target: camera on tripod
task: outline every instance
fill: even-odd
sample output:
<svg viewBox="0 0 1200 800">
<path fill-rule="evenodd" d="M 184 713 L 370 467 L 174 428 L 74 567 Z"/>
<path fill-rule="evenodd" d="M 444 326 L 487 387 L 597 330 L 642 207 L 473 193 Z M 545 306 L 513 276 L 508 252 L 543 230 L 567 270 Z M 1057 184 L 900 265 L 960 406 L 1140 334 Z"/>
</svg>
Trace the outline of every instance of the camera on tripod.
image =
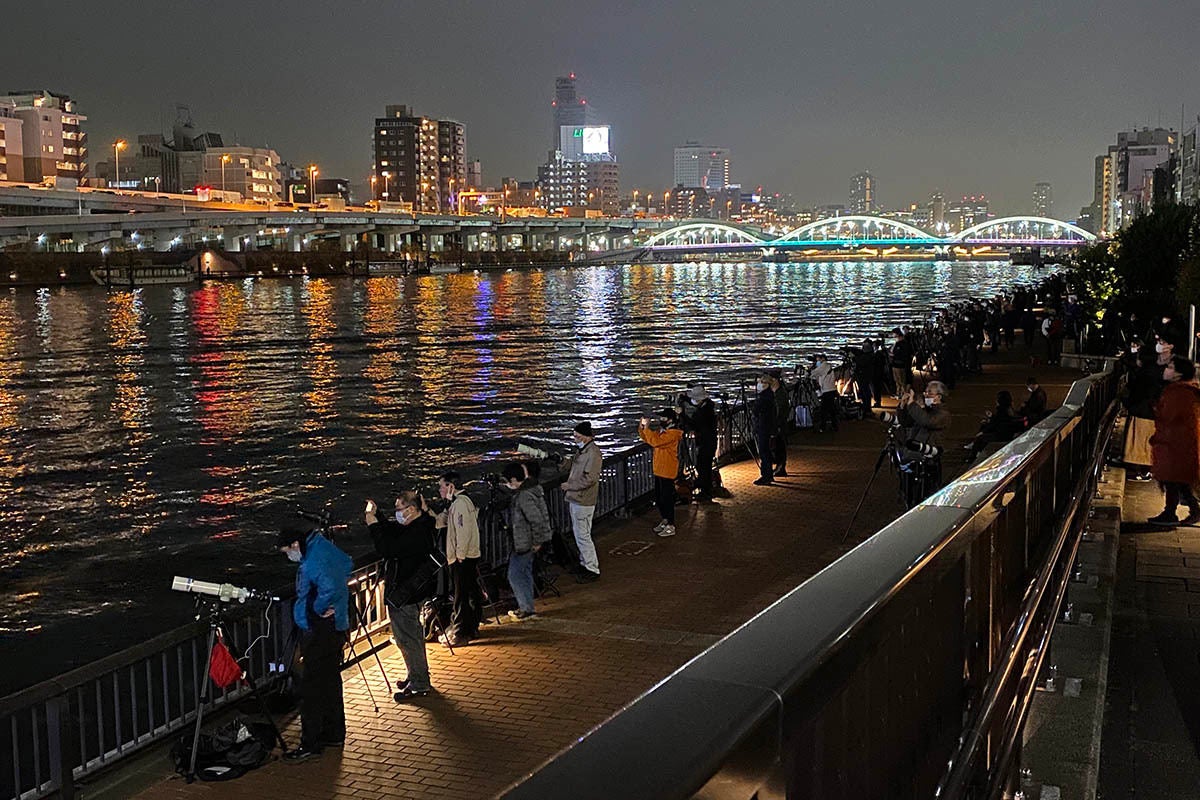
<svg viewBox="0 0 1200 800">
<path fill-rule="evenodd" d="M 522 442 L 517 445 L 518 453 L 540 461 L 549 461 L 557 465 L 563 461 L 563 457 L 561 453 L 548 451 Z"/>
</svg>

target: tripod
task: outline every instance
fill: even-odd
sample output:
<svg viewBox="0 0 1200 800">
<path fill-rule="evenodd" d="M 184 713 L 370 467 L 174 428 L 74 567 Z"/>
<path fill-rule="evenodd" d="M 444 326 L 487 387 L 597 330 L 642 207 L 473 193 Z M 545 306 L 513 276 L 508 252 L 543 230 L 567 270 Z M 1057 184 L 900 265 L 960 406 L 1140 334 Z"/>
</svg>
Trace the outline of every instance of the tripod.
<svg viewBox="0 0 1200 800">
<path fill-rule="evenodd" d="M 205 617 L 209 627 L 207 642 L 207 653 L 204 669 L 200 679 L 203 683 L 198 701 L 188 770 L 185 777 L 188 784 L 194 782 L 196 775 L 196 765 L 205 704 L 209 701 L 209 693 L 212 682 L 210 675 L 213 650 L 219 638 L 235 660 L 240 661 L 224 621 L 222 604 L 218 601 L 201 597 L 197 599 L 198 618 Z M 266 705 L 249 671 L 244 669 L 239 677 L 249 686 L 251 695 L 255 698 L 271 726 L 275 738 L 285 755 L 290 751 Z"/>
<path fill-rule="evenodd" d="M 727 409 L 726 413 L 731 425 L 731 440 L 734 433 L 740 434 L 742 441 L 751 457 L 757 466 L 761 467 L 761 460 L 752 428 L 752 408 L 748 397 L 745 383 L 741 383 L 737 395 L 736 404 L 741 406 L 744 410 L 740 424 L 736 423 L 736 415 Z"/>
<path fill-rule="evenodd" d="M 367 652 L 373 655 L 388 692 L 391 692 L 391 685 L 376 647 L 373 641 L 364 616 L 359 605 L 359 597 L 357 593 L 351 592 L 352 610 L 358 630 L 366 640 L 368 648 Z M 355 648 L 353 637 L 349 636 L 347 641 L 350 652 L 351 659 L 358 667 L 369 697 L 373 705 L 375 714 L 379 714 L 379 707 L 372 690 L 360 657 Z M 367 591 L 374 591 L 379 581 L 377 574 L 364 580 L 368 580 Z"/>
<path fill-rule="evenodd" d="M 840 540 L 844 544 L 868 496 L 874 482 L 884 464 L 888 463 L 891 467 L 891 471 L 898 472 L 902 467 L 902 463 L 898 433 L 901 426 L 897 423 L 891 423 L 888 428 L 886 441 L 878 456 L 872 473 L 867 483 L 861 498 Z M 902 505 L 905 501 L 905 494 L 902 486 L 898 483 L 898 492 Z"/>
</svg>

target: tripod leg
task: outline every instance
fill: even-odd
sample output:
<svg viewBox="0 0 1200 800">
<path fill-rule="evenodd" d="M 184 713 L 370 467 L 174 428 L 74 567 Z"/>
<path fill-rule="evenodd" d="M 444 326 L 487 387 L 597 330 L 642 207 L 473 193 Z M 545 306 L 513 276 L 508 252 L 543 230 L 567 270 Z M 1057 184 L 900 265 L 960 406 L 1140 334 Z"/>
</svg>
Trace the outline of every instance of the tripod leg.
<svg viewBox="0 0 1200 800">
<path fill-rule="evenodd" d="M 362 615 L 356 601 L 354 610 L 358 621 L 358 627 L 361 632 L 368 643 L 368 647 L 373 656 L 386 686 L 390 689 L 391 685 L 385 670 L 377 648 L 375 647 L 364 616 Z"/>
<path fill-rule="evenodd" d="M 878 475 L 883 465 L 888 458 L 891 449 L 890 445 L 885 445 L 878 457 L 871 476 L 868 481 L 863 493 L 841 538 L 840 542 L 844 543 L 848 536 L 866 500 L 874 481 Z"/>
<path fill-rule="evenodd" d="M 249 687 L 251 696 L 254 697 L 259 706 L 261 711 L 271 725 L 275 738 L 284 754 L 289 752 L 288 746 L 266 704 L 265 700 L 260 693 L 256 682 L 248 669 L 243 669 L 241 678 Z M 223 622 L 217 624 L 217 629 L 220 633 L 223 641 L 237 662 L 241 664 L 243 656 L 237 652 L 232 640 Z"/>
<path fill-rule="evenodd" d="M 358 667 L 366 689 L 375 711 L 378 715 L 379 707 L 375 699 L 360 658 L 359 658 L 352 641 L 348 641 L 348 645 L 350 650 L 351 656 Z"/>
<path fill-rule="evenodd" d="M 216 624 L 210 623 L 207 645 L 206 657 L 204 669 L 200 677 L 202 687 L 198 698 L 189 766 L 188 771 L 185 777 L 188 784 L 194 782 L 196 773 L 196 764 L 198 753 L 198 747 L 202 724 L 204 707 L 208 700 L 209 694 L 212 654 L 218 628 Z"/>
</svg>

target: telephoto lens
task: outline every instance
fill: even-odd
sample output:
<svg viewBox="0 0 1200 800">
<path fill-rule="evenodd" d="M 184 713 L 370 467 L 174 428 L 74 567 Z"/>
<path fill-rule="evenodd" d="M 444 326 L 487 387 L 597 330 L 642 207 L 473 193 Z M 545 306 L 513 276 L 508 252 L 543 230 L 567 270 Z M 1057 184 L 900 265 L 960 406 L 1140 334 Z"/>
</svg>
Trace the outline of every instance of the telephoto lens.
<svg viewBox="0 0 1200 800">
<path fill-rule="evenodd" d="M 539 460 L 545 460 L 550 457 L 548 452 L 531 446 L 524 443 L 519 443 L 517 449 L 519 453 Z"/>
</svg>

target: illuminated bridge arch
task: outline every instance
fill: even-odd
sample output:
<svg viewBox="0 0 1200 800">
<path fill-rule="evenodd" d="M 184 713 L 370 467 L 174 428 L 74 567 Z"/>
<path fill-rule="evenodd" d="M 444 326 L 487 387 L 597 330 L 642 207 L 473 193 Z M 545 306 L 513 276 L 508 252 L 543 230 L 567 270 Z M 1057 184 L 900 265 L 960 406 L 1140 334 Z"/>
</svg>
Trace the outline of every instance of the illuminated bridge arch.
<svg viewBox="0 0 1200 800">
<path fill-rule="evenodd" d="M 929 240 L 933 237 L 928 233 L 902 221 L 867 215 L 852 215 L 826 218 L 805 225 L 790 231 L 777 239 L 775 242 L 841 240 L 895 240 L 910 239 Z"/>
<path fill-rule="evenodd" d="M 732 244 L 736 243 L 761 244 L 764 240 L 742 229 L 718 223 L 693 223 L 678 226 L 656 234 L 646 241 L 645 246 L 681 246 L 703 244 Z"/>
<path fill-rule="evenodd" d="M 1016 216 L 989 220 L 970 227 L 950 238 L 959 242 L 1059 242 L 1076 244 L 1096 240 L 1095 235 L 1073 224 L 1053 219 L 1031 216 Z"/>
</svg>

